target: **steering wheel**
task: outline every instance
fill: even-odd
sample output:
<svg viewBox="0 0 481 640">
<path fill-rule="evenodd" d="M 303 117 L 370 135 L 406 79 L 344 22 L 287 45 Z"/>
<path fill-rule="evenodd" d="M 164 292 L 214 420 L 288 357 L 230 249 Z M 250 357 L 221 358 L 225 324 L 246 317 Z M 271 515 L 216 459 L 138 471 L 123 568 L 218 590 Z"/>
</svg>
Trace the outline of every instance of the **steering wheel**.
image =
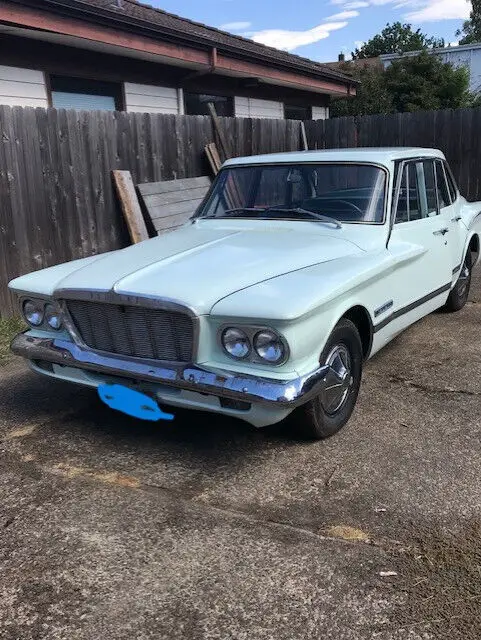
<svg viewBox="0 0 481 640">
<path fill-rule="evenodd" d="M 336 203 L 341 203 L 350 206 L 362 216 L 360 217 L 364 217 L 365 213 L 365 212 L 352 202 L 345 200 L 336 200 Z"/>
</svg>

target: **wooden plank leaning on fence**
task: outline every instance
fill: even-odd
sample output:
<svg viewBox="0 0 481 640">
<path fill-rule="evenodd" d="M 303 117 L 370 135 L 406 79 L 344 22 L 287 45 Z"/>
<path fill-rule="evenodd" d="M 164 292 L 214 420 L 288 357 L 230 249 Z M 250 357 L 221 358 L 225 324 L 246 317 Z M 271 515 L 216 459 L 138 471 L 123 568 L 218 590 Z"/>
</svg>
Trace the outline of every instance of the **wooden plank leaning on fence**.
<svg viewBox="0 0 481 640">
<path fill-rule="evenodd" d="M 131 240 L 133 244 L 140 242 L 149 238 L 149 236 L 140 205 L 137 196 L 130 171 L 114 170 L 112 172 L 118 196 Z"/>
<path fill-rule="evenodd" d="M 191 217 L 206 195 L 212 180 L 207 176 L 200 177 L 158 182 L 137 184 L 137 188 L 153 227 L 158 235 L 182 226 Z M 149 238 L 140 203 L 129 171 L 122 171 L 114 170 L 113 173 L 118 195 L 133 244 Z"/>
<path fill-rule="evenodd" d="M 178 228 L 186 222 L 194 213 L 203 200 L 212 182 L 208 176 L 200 177 L 150 183 L 144 183 L 137 186 L 153 225 L 158 234 Z"/>
</svg>

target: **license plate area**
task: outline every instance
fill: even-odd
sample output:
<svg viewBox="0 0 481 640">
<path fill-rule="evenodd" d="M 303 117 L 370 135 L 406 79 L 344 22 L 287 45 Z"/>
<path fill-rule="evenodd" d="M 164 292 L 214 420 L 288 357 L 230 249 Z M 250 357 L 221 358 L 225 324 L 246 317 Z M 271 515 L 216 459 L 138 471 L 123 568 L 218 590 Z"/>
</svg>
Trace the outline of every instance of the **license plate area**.
<svg viewBox="0 0 481 640">
<path fill-rule="evenodd" d="M 154 421 L 165 420 L 170 421 L 174 419 L 174 415 L 164 412 L 159 405 L 157 401 L 148 395 L 120 384 L 113 384 L 105 383 L 98 386 L 98 394 L 101 400 L 108 406 L 113 409 L 133 417 L 149 421 Z"/>
</svg>

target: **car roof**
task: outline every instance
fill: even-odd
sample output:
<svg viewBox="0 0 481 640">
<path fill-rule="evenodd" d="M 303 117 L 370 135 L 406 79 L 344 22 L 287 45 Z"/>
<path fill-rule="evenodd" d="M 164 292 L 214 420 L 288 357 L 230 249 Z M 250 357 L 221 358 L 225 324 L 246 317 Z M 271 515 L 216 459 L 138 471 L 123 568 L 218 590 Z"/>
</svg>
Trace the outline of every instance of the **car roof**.
<svg viewBox="0 0 481 640">
<path fill-rule="evenodd" d="M 407 158 L 426 157 L 435 157 L 444 158 L 444 154 L 438 149 L 415 147 L 367 147 L 365 148 L 343 148 L 323 150 L 266 154 L 254 156 L 234 158 L 227 160 L 223 166 L 231 166 L 253 164 L 321 162 L 362 162 L 375 163 L 383 165 L 389 165 L 394 161 Z"/>
</svg>

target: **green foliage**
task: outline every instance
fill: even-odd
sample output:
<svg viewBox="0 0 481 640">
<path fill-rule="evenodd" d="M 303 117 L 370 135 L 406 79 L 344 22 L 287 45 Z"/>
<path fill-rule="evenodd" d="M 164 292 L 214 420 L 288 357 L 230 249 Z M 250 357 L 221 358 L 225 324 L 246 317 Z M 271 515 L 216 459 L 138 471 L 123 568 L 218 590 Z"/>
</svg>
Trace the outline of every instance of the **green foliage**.
<svg viewBox="0 0 481 640">
<path fill-rule="evenodd" d="M 456 31 L 456 36 L 458 37 L 462 36 L 460 39 L 459 44 L 470 44 L 478 42 L 481 42 L 481 0 L 472 0 L 472 8 L 469 20 L 465 21 L 461 30 Z"/>
<path fill-rule="evenodd" d="M 361 85 L 357 87 L 357 94 L 355 98 L 338 99 L 332 101 L 330 111 L 332 117 L 337 117 L 355 115 L 365 115 L 381 113 L 390 113 L 395 110 L 392 97 L 387 88 L 385 81 L 385 72 L 381 66 L 373 68 L 367 67 L 357 68 L 353 65 L 347 62 L 340 70 L 351 75 L 361 81 Z"/>
<path fill-rule="evenodd" d="M 331 112 L 333 116 L 354 115 L 365 115 L 369 114 L 467 107 L 473 104 L 474 97 L 469 91 L 469 71 L 463 67 L 457 68 L 442 62 L 438 57 L 425 52 L 420 54 L 395 60 L 385 71 L 379 68 L 367 68 L 359 69 L 351 62 L 350 69 L 353 75 L 362 82 L 355 98 L 335 100 L 332 104 Z"/>
<path fill-rule="evenodd" d="M 11 318 L 9 319 L 0 319 L 0 366 L 7 364 L 12 355 L 9 348 L 11 341 L 15 335 L 26 328 L 24 322 L 19 318 Z"/>
<path fill-rule="evenodd" d="M 465 67 L 456 68 L 447 63 L 443 63 L 441 59 L 436 56 L 424 52 L 417 56 L 404 58 L 393 62 L 386 71 L 386 83 L 389 91 L 393 97 L 394 106 L 396 111 L 401 112 L 406 111 L 433 110 L 445 108 L 457 108 L 469 106 L 472 100 L 469 90 L 469 72 Z"/>
<path fill-rule="evenodd" d="M 443 38 L 429 37 L 418 29 L 415 32 L 410 24 L 403 24 L 399 21 L 392 24 L 387 24 L 380 34 L 376 35 L 359 48 L 355 50 L 352 54 L 353 59 L 361 59 L 377 57 L 383 54 L 397 53 L 399 54 L 411 51 L 417 51 L 431 47 L 443 47 L 445 43 Z"/>
</svg>

